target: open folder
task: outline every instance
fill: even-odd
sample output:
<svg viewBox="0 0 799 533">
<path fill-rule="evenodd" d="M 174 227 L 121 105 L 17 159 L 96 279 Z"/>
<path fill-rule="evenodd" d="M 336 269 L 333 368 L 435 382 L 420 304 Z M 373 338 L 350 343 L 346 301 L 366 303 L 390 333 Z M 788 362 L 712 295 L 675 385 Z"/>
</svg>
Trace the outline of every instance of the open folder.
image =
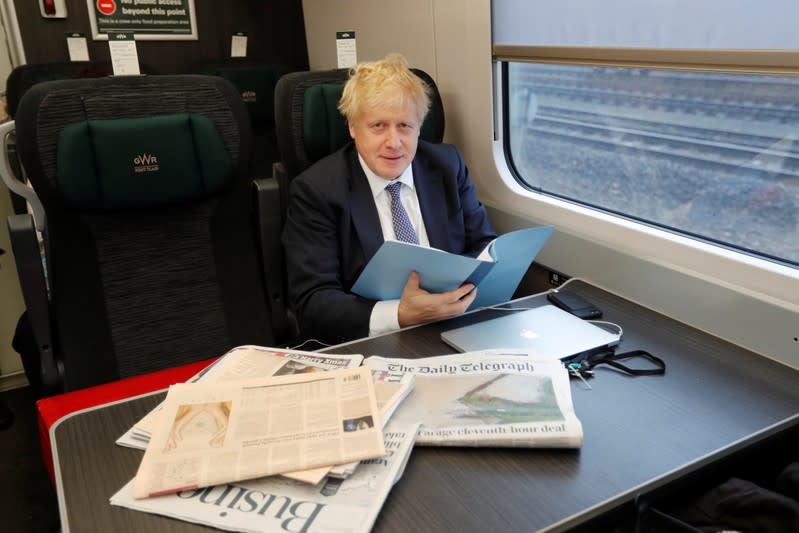
<svg viewBox="0 0 799 533">
<path fill-rule="evenodd" d="M 368 263 L 352 288 L 352 292 L 366 298 L 377 300 L 399 299 L 409 277 L 414 270 L 420 274 L 420 287 L 431 292 L 443 292 L 452 290 L 468 282 L 478 287 L 477 297 L 469 308 L 486 307 L 510 300 L 518 285 L 534 259 L 554 230 L 553 225 L 518 230 L 501 235 L 491 242 L 478 258 L 463 256 L 432 248 L 396 241 L 385 241 Z"/>
</svg>

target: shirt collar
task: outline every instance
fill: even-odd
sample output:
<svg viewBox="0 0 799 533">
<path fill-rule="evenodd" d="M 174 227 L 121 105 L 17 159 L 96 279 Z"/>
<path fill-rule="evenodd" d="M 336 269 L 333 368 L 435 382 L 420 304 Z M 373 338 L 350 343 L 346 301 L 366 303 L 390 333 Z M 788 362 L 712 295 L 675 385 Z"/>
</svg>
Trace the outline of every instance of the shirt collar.
<svg viewBox="0 0 799 533">
<path fill-rule="evenodd" d="M 391 183 L 398 181 L 414 189 L 414 182 L 413 178 L 412 163 L 406 169 L 400 176 L 394 180 L 388 180 L 377 175 L 367 166 L 363 158 L 358 153 L 358 158 L 361 166 L 367 178 L 371 190 L 375 198 Z"/>
</svg>

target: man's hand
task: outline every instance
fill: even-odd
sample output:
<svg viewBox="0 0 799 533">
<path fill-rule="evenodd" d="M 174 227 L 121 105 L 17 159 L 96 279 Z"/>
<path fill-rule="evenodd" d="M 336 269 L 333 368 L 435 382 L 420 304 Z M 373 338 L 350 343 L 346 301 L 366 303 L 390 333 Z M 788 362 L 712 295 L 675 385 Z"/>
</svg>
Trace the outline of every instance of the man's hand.
<svg viewBox="0 0 799 533">
<path fill-rule="evenodd" d="M 447 318 L 463 313 L 475 299 L 477 291 L 473 284 L 467 283 L 452 291 L 441 293 L 431 293 L 419 287 L 420 278 L 418 272 L 412 272 L 403 291 L 398 308 L 398 319 L 400 327 L 405 327 L 426 322 Z"/>
</svg>

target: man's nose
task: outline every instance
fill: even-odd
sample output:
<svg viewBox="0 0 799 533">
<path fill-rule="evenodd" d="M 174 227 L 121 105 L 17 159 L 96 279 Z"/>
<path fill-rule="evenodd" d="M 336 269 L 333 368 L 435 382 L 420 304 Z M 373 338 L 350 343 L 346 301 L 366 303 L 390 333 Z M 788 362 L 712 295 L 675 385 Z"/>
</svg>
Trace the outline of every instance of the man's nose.
<svg viewBox="0 0 799 533">
<path fill-rule="evenodd" d="M 393 147 L 399 146 L 400 142 L 400 137 L 398 129 L 394 127 L 387 128 L 385 140 L 386 145 Z"/>
</svg>

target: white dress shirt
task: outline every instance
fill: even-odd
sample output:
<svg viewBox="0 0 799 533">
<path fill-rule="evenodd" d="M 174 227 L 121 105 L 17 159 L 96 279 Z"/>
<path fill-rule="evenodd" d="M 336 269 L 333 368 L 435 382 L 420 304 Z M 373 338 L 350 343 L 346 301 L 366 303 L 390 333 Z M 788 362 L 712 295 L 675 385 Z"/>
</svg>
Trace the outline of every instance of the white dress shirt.
<svg viewBox="0 0 799 533">
<path fill-rule="evenodd" d="M 393 180 L 388 180 L 377 175 L 371 171 L 359 154 L 359 161 L 369 183 L 378 213 L 384 240 L 396 240 L 392 219 L 391 208 L 391 196 L 385 190 L 386 186 L 397 181 L 402 183 L 400 199 L 416 232 L 420 245 L 429 247 L 429 241 L 422 216 L 417 195 L 414 186 L 412 166 L 410 164 L 400 177 Z M 370 317 L 369 334 L 371 336 L 399 329 L 398 314 L 399 300 L 386 300 L 377 302 L 373 309 Z"/>
</svg>

